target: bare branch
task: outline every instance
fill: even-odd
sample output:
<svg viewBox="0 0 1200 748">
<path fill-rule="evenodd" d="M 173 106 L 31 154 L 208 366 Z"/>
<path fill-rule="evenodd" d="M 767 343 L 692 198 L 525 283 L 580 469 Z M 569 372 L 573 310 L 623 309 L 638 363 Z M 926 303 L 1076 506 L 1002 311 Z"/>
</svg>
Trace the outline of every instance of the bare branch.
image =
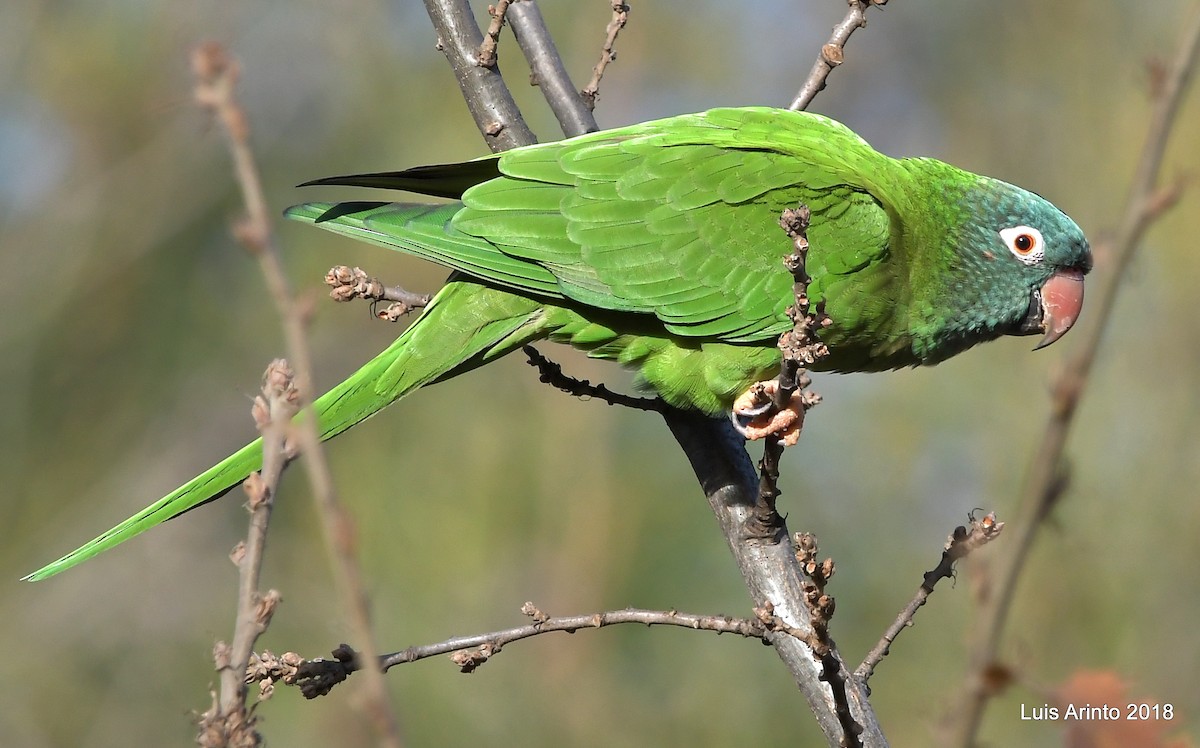
<svg viewBox="0 0 1200 748">
<path fill-rule="evenodd" d="M 441 655 L 449 655 L 462 672 L 470 673 L 511 643 L 553 632 L 574 633 L 581 630 L 596 629 L 619 624 L 668 625 L 721 634 L 726 633 L 769 641 L 774 634 L 759 620 L 718 616 L 709 616 L 669 611 L 629 609 L 574 616 L 550 617 L 528 602 L 522 608 L 523 613 L 533 619 L 533 623 L 498 631 L 454 638 L 433 644 L 410 647 L 381 657 L 380 663 L 383 670 Z M 247 681 L 264 683 L 268 689 L 276 682 L 297 686 L 307 699 L 324 695 L 358 668 L 359 657 L 344 644 L 332 652 L 332 659 L 306 660 L 293 652 L 278 656 L 266 651 L 255 657 L 246 675 Z"/>
<path fill-rule="evenodd" d="M 592 114 L 592 109 L 573 85 L 560 57 L 535 0 L 517 0 L 508 8 L 508 17 L 511 28 L 532 72 L 531 82 L 539 87 L 566 136 L 571 137 L 598 130 L 598 125 Z"/>
<path fill-rule="evenodd" d="M 954 577 L 953 564 L 976 549 L 996 539 L 1006 524 L 997 520 L 994 513 L 989 513 L 979 519 L 970 516 L 970 528 L 957 526 L 946 542 L 938 565 L 924 575 L 922 583 L 912 599 L 899 614 L 853 674 L 865 687 L 876 667 L 889 653 L 891 645 L 904 629 L 912 626 L 916 613 L 925 603 L 939 581 Z"/>
<path fill-rule="evenodd" d="M 489 6 L 488 11 L 492 19 L 477 53 L 477 62 L 479 66 L 490 68 L 496 66 L 497 56 L 496 50 L 500 34 L 506 19 L 506 13 L 512 0 L 498 0 L 496 6 Z"/>
<path fill-rule="evenodd" d="M 393 322 L 413 311 L 425 308 L 431 302 L 431 295 L 410 292 L 399 286 L 387 286 L 358 267 L 351 268 L 340 264 L 330 269 L 325 277 L 325 283 L 331 287 L 330 297 L 339 302 L 345 302 L 360 298 L 376 303 L 384 301 L 391 302 L 386 308 L 374 312 L 376 317 Z"/>
<path fill-rule="evenodd" d="M 232 556 L 240 571 L 239 602 L 229 670 L 238 681 L 258 637 L 265 630 L 278 598 L 278 593 L 273 591 L 264 597 L 258 591 L 262 560 L 265 549 L 267 529 L 279 481 L 286 466 L 297 453 L 288 437 L 292 418 L 298 410 L 300 395 L 294 383 L 294 373 L 285 359 L 275 359 L 264 372 L 261 396 L 256 397 L 251 412 L 263 439 L 263 462 L 261 471 L 252 474 L 243 484 L 251 517 L 247 541 L 236 549 Z M 243 684 L 234 691 L 239 704 L 244 702 L 245 689 Z M 233 703 L 224 702 L 222 706 L 226 713 Z M 222 676 L 223 694 L 226 679 Z"/>
<path fill-rule="evenodd" d="M 318 658 L 308 660 L 293 652 L 287 652 L 278 656 L 268 650 L 253 655 L 245 674 L 246 683 L 259 683 L 261 700 L 273 695 L 275 684 L 280 683 L 297 687 L 307 700 L 328 694 L 337 684 L 346 680 L 350 674 L 361 668 L 360 664 L 365 658 L 344 642 L 331 652 L 332 659 Z"/>
<path fill-rule="evenodd" d="M 599 62 L 594 66 L 592 76 L 588 83 L 580 93 L 588 109 L 593 111 L 599 95 L 599 85 L 608 65 L 616 59 L 615 44 L 617 37 L 626 24 L 630 10 L 629 5 L 621 0 L 611 0 L 613 16 L 606 28 L 606 36 Z"/>
<path fill-rule="evenodd" d="M 863 745 L 859 737 L 864 730 L 853 718 L 848 695 L 848 684 L 852 682 L 859 686 L 857 682 L 851 681 L 836 652 L 835 645 L 829 634 L 829 624 L 835 608 L 834 598 L 826 593 L 826 587 L 835 570 L 834 561 L 830 558 L 819 561 L 817 539 L 812 533 L 800 532 L 794 536 L 796 558 L 807 578 L 804 584 L 805 601 L 809 609 L 813 631 L 811 645 L 814 657 L 821 663 L 823 680 L 828 683 L 832 692 L 835 712 L 844 734 L 842 745 L 848 748 L 857 748 Z"/>
<path fill-rule="evenodd" d="M 225 131 L 248 216 L 236 229 L 237 237 L 257 259 L 281 317 L 290 362 L 294 365 L 297 400 L 304 408 L 296 422 L 298 440 L 306 458 L 304 462 L 334 568 L 353 630 L 367 660 L 373 660 L 375 649 L 370 628 L 366 593 L 354 552 L 354 529 L 337 497 L 327 463 L 322 450 L 315 417 L 305 417 L 312 399 L 311 357 L 305 334 L 305 312 L 295 301 L 280 260 L 255 160 L 249 142 L 249 126 L 234 93 L 238 72 L 238 66 L 218 44 L 208 42 L 193 53 L 193 68 L 197 81 L 195 99 L 213 112 Z M 384 744 L 400 747 L 399 728 L 387 697 L 382 672 L 372 668 L 366 682 L 367 709 Z"/>
<path fill-rule="evenodd" d="M 752 600 L 760 608 L 770 601 L 773 615 L 801 635 L 778 637 L 771 644 L 793 676 L 831 746 L 838 746 L 844 735 L 831 689 L 821 680 L 824 670 L 804 640 L 812 631 L 809 609 L 805 603 L 804 578 L 782 516 L 765 522 L 762 516 L 772 512 L 760 502 L 757 488 L 758 478 L 745 450 L 744 441 L 727 418 L 713 419 L 691 412 L 667 408 L 663 417 L 691 464 L 740 569 Z M 865 728 L 860 738 L 865 746 L 887 746 L 887 742 L 863 690 L 852 679 L 847 682 L 847 696 L 854 720 Z M 849 675 L 842 665 L 843 679 Z"/>
<path fill-rule="evenodd" d="M 290 366 L 283 359 L 275 359 L 264 373 L 261 394 L 253 401 L 252 414 L 263 440 L 263 463 L 261 471 L 252 473 L 244 483 L 250 520 L 247 538 L 234 549 L 231 558 L 239 568 L 239 589 L 233 643 L 217 642 L 214 648 L 214 662 L 219 675 L 220 691 L 211 708 L 200 717 L 197 743 L 208 748 L 261 745 L 262 739 L 255 729 L 255 719 L 246 708 L 247 685 L 243 676 L 257 639 L 266 629 L 282 596 L 273 589 L 264 595 L 259 592 L 259 582 L 273 500 L 282 472 L 295 453 L 286 440 L 290 423 L 297 410 L 299 398 Z"/>
<path fill-rule="evenodd" d="M 1200 54 L 1200 12 L 1195 12 L 1176 58 L 1159 86 L 1148 132 L 1130 188 L 1123 220 L 1109 249 L 1095 254 L 1112 258 L 1112 265 L 1098 291 L 1089 293 L 1090 307 L 1096 321 L 1084 331 L 1078 350 L 1051 384 L 1053 405 L 1041 439 L 1033 453 L 1033 461 L 1020 495 L 1023 499 L 1019 518 L 1013 524 L 1012 550 L 993 582 L 993 593 L 984 603 L 971 650 L 972 657 L 961 707 L 955 711 L 957 717 L 952 745 L 967 747 L 974 744 L 986 705 L 993 692 L 986 676 L 994 668 L 1017 583 L 1042 522 L 1066 487 L 1062 463 L 1065 444 L 1097 353 L 1127 267 L 1150 223 L 1174 202 L 1170 187 L 1166 192 L 1156 187 L 1166 145 L 1172 132 L 1183 95 L 1187 89 Z"/>
<path fill-rule="evenodd" d="M 787 592 L 798 592 L 798 597 L 755 598 L 758 621 L 770 632 L 779 632 L 787 636 L 768 638 L 794 673 L 802 691 L 825 710 L 814 709 L 826 730 L 831 743 L 860 747 L 864 727 L 856 721 L 851 703 L 869 710 L 856 682 L 851 680 L 828 633 L 828 623 L 833 611 L 833 599 L 823 590 L 834 569 L 831 559 L 817 563 L 815 538 L 807 534 L 798 534 L 791 565 L 800 582 Z M 681 413 L 657 400 L 632 399 L 563 375 L 560 366 L 546 359 L 530 346 L 524 346 L 531 363 L 542 372 L 541 380 L 577 396 L 596 396 L 610 403 L 661 411 L 690 458 L 702 482 L 722 465 L 703 453 L 708 449 L 703 436 L 697 439 L 694 427 L 672 425 L 672 419 Z M 787 536 L 786 524 L 775 508 L 778 457 L 783 448 L 781 439 L 770 437 L 765 446 L 757 499 L 748 510 L 737 538 L 721 512 L 717 514 L 737 557 L 744 541 L 756 547 L 769 543 L 782 547 Z M 500 650 L 505 642 L 491 634 L 473 638 L 453 640 L 457 663 L 466 672 L 472 671 Z M 796 328 L 805 331 L 805 343 L 794 349 L 812 353 L 813 346 L 822 347 L 810 334 L 817 325 L 814 315 L 809 314 L 805 293 L 807 281 L 801 258 L 788 266 L 798 268 L 797 310 L 793 310 Z M 746 559 L 751 568 L 743 567 L 743 574 L 767 577 L 767 585 L 778 585 L 780 568 L 764 568 L 759 562 Z M 797 610 L 803 606 L 803 617 L 776 615 L 775 599 L 790 601 Z M 874 717 L 870 715 L 868 745 L 885 745 Z M 829 684 L 828 695 L 816 688 L 810 677 Z M 797 641 L 809 648 L 806 658 L 794 649 Z M 685 445 L 681 433 L 697 442 Z M 765 457 L 774 448 L 774 463 Z M 430 654 L 445 653 L 445 648 L 430 650 Z M 703 471 L 695 463 L 703 459 Z M 325 683 L 323 674 L 316 682 Z M 741 444 L 737 448 L 745 459 Z"/>
<path fill-rule="evenodd" d="M 527 126 L 500 73 L 498 66 L 482 67 L 478 64 L 477 53 L 483 43 L 483 36 L 466 0 L 425 0 L 425 6 L 438 35 L 438 48 L 447 56 L 472 116 L 489 147 L 495 152 L 536 142 L 536 138 Z"/>
<path fill-rule="evenodd" d="M 473 650 L 470 668 L 460 666 L 466 673 L 512 642 L 551 632 L 573 633 L 580 630 L 595 629 L 618 624 L 635 623 L 648 626 L 663 625 L 683 627 L 696 630 L 736 634 L 744 637 L 766 639 L 769 633 L 757 620 L 719 616 L 709 616 L 671 611 L 628 609 L 591 614 L 561 617 L 548 617 L 526 602 L 523 611 L 535 619 L 532 624 L 484 634 L 456 638 L 435 644 L 409 648 L 383 657 L 382 664 L 385 670 L 395 666 L 439 655 Z"/>
<path fill-rule="evenodd" d="M 781 335 L 777 344 L 781 352 L 781 369 L 772 387 L 767 383 L 756 386 L 744 399 L 761 404 L 768 409 L 742 429 L 750 436 L 761 433 L 765 436 L 763 457 L 759 464 L 759 492 L 761 500 L 773 511 L 778 492 L 779 460 L 785 446 L 793 446 L 798 442 L 806 411 L 820 402 L 820 394 L 805 390 L 811 383 L 804 368 L 826 357 L 829 348 L 816 337 L 819 329 L 829 324 L 829 318 L 823 313 L 823 303 L 815 310 L 810 309 L 807 286 L 811 281 L 805 266 L 809 245 L 806 234 L 812 214 L 806 205 L 794 209 L 787 209 L 780 215 L 780 225 L 793 243 L 793 251 L 783 260 L 793 277 L 793 305 L 787 310 L 794 327 Z M 786 430 L 782 430 L 782 423 L 788 423 Z"/>
<path fill-rule="evenodd" d="M 578 380 L 563 373 L 561 365 L 548 359 L 530 345 L 525 345 L 522 350 L 528 356 L 528 363 L 538 369 L 540 375 L 539 380 L 575 397 L 598 399 L 611 405 L 617 405 L 645 411 L 661 411 L 666 405 L 661 399 L 634 397 L 610 391 L 604 384 L 593 385 L 587 380 Z"/>
<path fill-rule="evenodd" d="M 808 606 L 812 623 L 814 638 L 811 644 L 817 657 L 822 657 L 834 648 L 833 642 L 829 637 L 828 626 L 834 612 L 834 599 L 824 592 L 828 582 L 835 572 L 835 566 L 831 557 L 818 562 L 819 549 L 815 535 L 805 532 L 797 532 L 794 537 L 796 559 L 808 580 L 805 585 L 805 600 Z"/>
<path fill-rule="evenodd" d="M 805 110 L 817 94 L 825 88 L 827 79 L 832 70 L 844 61 L 844 45 L 856 29 L 867 26 L 866 11 L 870 6 L 883 6 L 888 0 L 847 0 L 849 7 L 846 15 L 840 23 L 834 27 L 831 37 L 821 49 L 815 62 L 807 78 L 794 100 L 788 107 L 792 110 Z"/>
</svg>

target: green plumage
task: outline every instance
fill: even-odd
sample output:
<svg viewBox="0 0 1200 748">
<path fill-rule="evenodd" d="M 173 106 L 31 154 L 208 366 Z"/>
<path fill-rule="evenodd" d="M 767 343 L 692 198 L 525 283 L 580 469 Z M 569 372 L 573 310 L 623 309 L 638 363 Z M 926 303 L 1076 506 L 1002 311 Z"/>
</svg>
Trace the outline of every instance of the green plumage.
<svg viewBox="0 0 1200 748">
<path fill-rule="evenodd" d="M 314 182 L 400 189 L 460 200 L 442 205 L 391 203 L 307 203 L 287 210 L 288 217 L 428 259 L 457 271 L 427 309 L 389 348 L 315 403 L 324 439 L 336 435 L 420 386 L 461 373 L 530 341 L 549 338 L 637 369 L 641 383 L 675 406 L 719 415 L 753 382 L 775 375 L 780 359 L 775 340 L 791 325 L 792 278 L 781 262 L 791 244 L 777 223 L 780 212 L 803 202 L 812 210 L 808 264 L 813 300 L 823 301 L 834 324 L 821 333 L 832 354 L 821 366 L 836 371 L 871 371 L 938 362 L 979 342 L 1017 331 L 1031 312 L 1031 297 L 1058 272 L 1085 273 L 1090 265 L 1087 243 L 1076 225 L 1047 201 L 1018 188 L 927 159 L 896 160 L 879 154 L 844 126 L 818 115 L 763 108 L 739 108 L 687 115 L 520 149 L 460 164 L 321 180 Z M 260 466 L 261 451 L 257 441 L 112 530 L 27 578 L 51 576 L 231 488 Z M 1033 226 L 1042 241 L 1036 261 L 1010 249 L 1000 231 Z"/>
</svg>

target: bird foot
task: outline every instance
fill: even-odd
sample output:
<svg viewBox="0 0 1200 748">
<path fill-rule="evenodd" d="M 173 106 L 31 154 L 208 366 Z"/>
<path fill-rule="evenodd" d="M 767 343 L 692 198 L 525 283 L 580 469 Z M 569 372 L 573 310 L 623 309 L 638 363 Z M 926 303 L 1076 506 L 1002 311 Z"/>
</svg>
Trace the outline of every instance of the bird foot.
<svg viewBox="0 0 1200 748">
<path fill-rule="evenodd" d="M 787 404 L 781 408 L 774 403 L 779 386 L 777 380 L 767 380 L 753 385 L 735 400 L 731 413 L 731 419 L 735 428 L 748 440 L 756 440 L 771 436 L 779 437 L 785 446 L 794 446 L 798 441 L 804 420 L 805 404 L 801 390 L 793 392 Z"/>
</svg>

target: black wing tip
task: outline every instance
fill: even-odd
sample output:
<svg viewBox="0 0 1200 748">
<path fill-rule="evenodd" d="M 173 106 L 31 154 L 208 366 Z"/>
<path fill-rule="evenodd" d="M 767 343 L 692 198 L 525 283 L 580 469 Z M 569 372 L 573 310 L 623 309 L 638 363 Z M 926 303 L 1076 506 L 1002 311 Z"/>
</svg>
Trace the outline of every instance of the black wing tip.
<svg viewBox="0 0 1200 748">
<path fill-rule="evenodd" d="M 421 166 L 401 171 L 382 172 L 344 175 L 320 178 L 302 183 L 297 187 L 318 186 L 348 186 L 416 192 L 432 196 L 459 199 L 465 191 L 472 186 L 499 176 L 498 159 L 492 158 L 452 164 Z"/>
<path fill-rule="evenodd" d="M 395 176 L 396 172 L 387 172 L 385 173 L 357 174 L 326 177 L 310 180 L 297 185 L 297 187 L 320 186 L 362 186 L 371 187 L 376 186 L 384 179 Z"/>
<path fill-rule="evenodd" d="M 337 203 L 328 209 L 314 220 L 314 224 L 318 224 L 340 218 L 344 216 L 375 209 L 384 206 L 389 205 L 391 203 L 378 201 L 352 201 Z"/>
</svg>

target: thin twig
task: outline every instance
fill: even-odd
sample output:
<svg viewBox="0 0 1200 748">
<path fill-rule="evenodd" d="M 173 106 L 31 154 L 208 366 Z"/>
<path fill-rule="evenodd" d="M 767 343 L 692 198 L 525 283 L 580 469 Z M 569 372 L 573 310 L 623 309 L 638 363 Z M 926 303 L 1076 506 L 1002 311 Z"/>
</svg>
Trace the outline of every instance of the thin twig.
<svg viewBox="0 0 1200 748">
<path fill-rule="evenodd" d="M 780 225 L 792 242 L 793 251 L 782 260 L 793 276 L 793 303 L 787 311 L 794 327 L 781 335 L 777 344 L 781 352 L 781 367 L 772 389 L 765 384 L 759 386 L 752 392 L 752 398 L 768 405 L 777 416 L 768 425 L 758 429 L 755 424 L 746 431 L 766 431 L 763 456 L 759 464 L 759 498 L 773 515 L 778 491 L 779 463 L 784 447 L 796 444 L 803 426 L 805 412 L 820 402 L 819 394 L 806 389 L 811 383 L 804 369 L 829 355 L 828 347 L 816 337 L 819 329 L 830 324 L 821 304 L 814 310 L 809 307 L 808 286 L 811 281 L 806 269 L 806 260 L 809 249 L 807 233 L 812 213 L 806 205 L 800 205 L 796 208 L 783 211 L 780 217 Z M 778 416 L 795 417 L 797 421 L 789 425 L 786 432 L 778 432 Z"/>
<path fill-rule="evenodd" d="M 384 669 L 444 654 L 467 653 L 454 659 L 464 672 L 468 672 L 510 643 L 550 632 L 573 632 L 620 624 L 635 623 L 648 626 L 661 625 L 675 626 L 718 633 L 731 633 L 746 637 L 764 639 L 768 633 L 759 621 L 751 619 L 683 613 L 672 610 L 666 611 L 635 609 L 628 609 L 573 616 L 549 617 L 527 602 L 521 610 L 535 620 L 532 624 L 494 632 L 454 638 L 435 644 L 411 647 L 382 657 L 381 663 Z"/>
<path fill-rule="evenodd" d="M 976 549 L 996 539 L 1006 524 L 997 520 L 994 513 L 989 513 L 978 519 L 970 517 L 970 528 L 959 526 L 951 533 L 945 545 L 938 565 L 932 570 L 924 574 L 922 582 L 914 596 L 891 624 L 854 673 L 855 678 L 866 686 L 876 667 L 889 653 L 891 645 L 904 629 L 912 626 L 916 613 L 926 602 L 939 580 L 952 578 L 954 574 L 954 563 Z"/>
<path fill-rule="evenodd" d="M 832 650 L 834 646 L 829 636 L 828 626 L 834 611 L 834 599 L 825 593 L 825 589 L 836 569 L 831 557 L 820 561 L 818 555 L 819 549 L 816 537 L 808 532 L 797 532 L 794 537 L 796 559 L 807 578 L 805 585 L 805 600 L 809 610 L 813 628 L 814 638 L 811 644 L 817 657 L 822 657 Z"/>
<path fill-rule="evenodd" d="M 611 0 L 612 11 L 613 15 L 606 29 L 606 36 L 599 61 L 593 68 L 592 76 L 588 83 L 580 93 L 588 109 L 593 111 L 599 95 L 599 86 L 608 65 L 616 60 L 615 43 L 620 32 L 627 23 L 630 10 L 629 5 L 621 0 Z"/>
<path fill-rule="evenodd" d="M 251 474 L 244 483 L 250 520 L 247 538 L 234 549 L 231 558 L 239 569 L 239 589 L 234 634 L 231 645 L 218 641 L 214 647 L 214 658 L 219 677 L 219 693 L 212 707 L 201 716 L 198 723 L 197 743 L 205 748 L 261 745 L 262 739 L 255 728 L 255 719 L 246 707 L 247 685 L 244 677 L 256 640 L 266 629 L 282 596 L 275 590 L 259 593 L 260 576 L 274 496 L 283 470 L 295 454 L 287 439 L 291 420 L 297 411 L 298 397 L 291 368 L 283 359 L 275 359 L 264 373 L 261 394 L 254 401 L 251 414 L 262 437 L 263 449 L 262 470 Z"/>
<path fill-rule="evenodd" d="M 635 397 L 611 391 L 603 384 L 593 385 L 587 380 L 576 379 L 563 373 L 561 365 L 545 357 L 534 347 L 527 345 L 522 348 L 528 359 L 528 363 L 538 369 L 540 382 L 551 385 L 562 391 L 575 397 L 597 399 L 612 405 L 616 405 L 646 411 L 660 411 L 666 406 L 662 399 Z"/>
<path fill-rule="evenodd" d="M 571 137 L 598 130 L 598 125 L 592 113 L 594 102 L 589 107 L 582 94 L 574 87 L 559 55 L 535 0 L 516 0 L 509 7 L 507 16 L 512 30 L 531 70 L 531 82 L 539 87 L 566 136 Z"/>
<path fill-rule="evenodd" d="M 404 650 L 381 656 L 380 664 L 383 670 L 447 654 L 463 673 L 472 672 L 511 643 L 553 632 L 574 632 L 621 624 L 662 625 L 681 627 L 720 634 L 726 633 L 769 641 L 775 634 L 758 619 L 703 615 L 659 610 L 628 609 L 573 616 L 553 617 L 544 614 L 528 601 L 522 607 L 522 612 L 534 620 L 532 624 L 497 631 L 453 638 L 437 643 L 410 647 Z M 255 657 L 249 681 L 265 683 L 269 689 L 276 682 L 297 686 L 307 699 L 324 695 L 358 669 L 359 658 L 344 645 L 332 651 L 332 659 L 318 658 L 309 661 L 292 652 L 277 656 L 267 650 Z"/>
<path fill-rule="evenodd" d="M 842 744 L 845 748 L 861 748 L 860 736 L 864 729 L 854 720 L 850 706 L 848 687 L 852 682 L 857 686 L 861 685 L 849 678 L 836 653 L 836 646 L 829 634 L 829 624 L 835 608 L 834 598 L 826 593 L 827 584 L 835 572 L 835 566 L 831 557 L 819 561 L 817 538 L 810 533 L 800 532 L 794 536 L 796 558 L 807 578 L 804 583 L 805 601 L 809 609 L 813 632 L 810 644 L 814 656 L 821 664 L 821 680 L 828 683 L 833 694 L 835 713 L 844 733 Z"/>
<path fill-rule="evenodd" d="M 507 11 L 512 0 L 497 0 L 496 6 L 489 6 L 488 10 L 491 20 L 477 54 L 477 65 L 490 68 L 495 66 L 497 61 L 497 47 L 501 31 L 505 23 Z"/>
<path fill-rule="evenodd" d="M 847 0 L 849 7 L 846 15 L 840 23 L 834 27 L 830 38 L 821 49 L 807 78 L 789 108 L 797 111 L 806 109 L 817 94 L 825 88 L 827 79 L 833 69 L 844 62 L 844 45 L 856 29 L 867 26 L 866 11 L 870 6 L 883 6 L 888 0 Z"/>
<path fill-rule="evenodd" d="M 1112 258 L 1112 265 L 1098 291 L 1089 293 L 1090 305 L 1096 321 L 1085 331 L 1076 354 L 1070 358 L 1052 384 L 1053 405 L 1040 442 L 1033 452 L 1033 461 L 1020 495 L 1023 499 L 1019 517 L 1013 524 L 1010 555 L 993 581 L 992 593 L 981 609 L 961 708 L 957 709 L 952 745 L 966 747 L 974 744 L 986 705 L 993 693 L 986 675 L 994 667 L 1017 583 L 1042 522 L 1064 489 L 1062 460 L 1065 443 L 1114 306 L 1116 295 L 1126 276 L 1126 268 L 1150 224 L 1175 202 L 1180 187 L 1157 188 L 1164 152 L 1184 94 L 1187 89 L 1200 53 L 1200 12 L 1195 12 L 1173 64 L 1158 89 L 1148 131 L 1129 191 L 1123 220 L 1108 251 L 1096 251 L 1097 256 Z"/>
<path fill-rule="evenodd" d="M 249 126 L 234 93 L 239 67 L 217 43 L 207 43 L 193 52 L 193 67 L 197 79 L 196 100 L 211 109 L 225 131 L 248 216 L 237 227 L 236 236 L 257 259 L 281 317 L 289 358 L 296 370 L 295 383 L 303 410 L 297 421 L 297 433 L 324 534 L 354 634 L 367 661 L 374 660 L 375 648 L 369 622 L 367 597 L 355 555 L 353 527 L 337 497 L 319 439 L 316 419 L 307 413 L 313 390 L 311 357 L 304 330 L 306 315 L 295 301 L 280 260 L 255 160 L 249 142 Z M 401 746 L 398 724 L 387 697 L 382 672 L 372 668 L 364 684 L 368 711 L 384 745 Z"/>
<path fill-rule="evenodd" d="M 498 65 L 483 67 L 477 64 L 477 53 L 483 43 L 483 37 L 467 0 L 425 0 L 425 7 L 438 35 L 438 47 L 446 56 L 456 76 L 465 101 L 488 146 L 495 152 L 536 142 L 536 138 L 528 127 L 500 73 Z"/>
<path fill-rule="evenodd" d="M 777 486 L 780 473 L 780 462 L 784 449 L 784 440 L 780 437 L 773 434 L 764 438 L 763 454 L 758 464 L 758 500 L 757 505 L 764 508 L 759 520 L 763 527 L 773 529 L 781 515 L 776 510 L 777 500 L 781 493 Z"/>
<path fill-rule="evenodd" d="M 410 292 L 399 286 L 387 286 L 360 268 L 338 265 L 330 269 L 324 278 L 326 285 L 331 286 L 330 297 L 339 302 L 346 302 L 359 298 L 371 301 L 373 305 L 382 301 L 392 302 L 387 306 L 374 312 L 377 318 L 393 322 L 416 310 L 425 308 L 431 302 L 431 295 Z"/>
</svg>

